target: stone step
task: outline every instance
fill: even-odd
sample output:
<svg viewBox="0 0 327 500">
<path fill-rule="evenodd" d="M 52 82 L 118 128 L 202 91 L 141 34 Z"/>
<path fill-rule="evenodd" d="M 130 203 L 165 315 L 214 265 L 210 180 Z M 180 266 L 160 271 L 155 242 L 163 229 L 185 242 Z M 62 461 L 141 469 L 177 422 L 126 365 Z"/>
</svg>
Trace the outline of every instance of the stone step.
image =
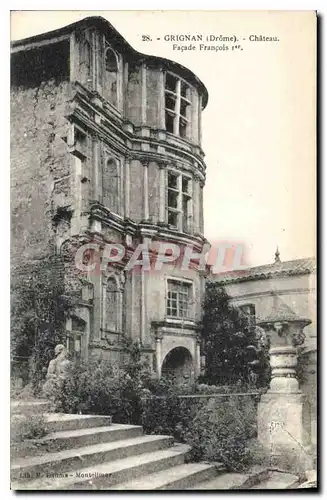
<svg viewBox="0 0 327 500">
<path fill-rule="evenodd" d="M 36 491 L 43 490 L 105 490 L 116 484 L 124 478 L 124 481 L 128 481 L 145 474 L 149 474 L 173 467 L 184 463 L 185 454 L 189 451 L 188 445 L 175 445 L 170 448 L 153 452 L 143 454 L 88 467 L 68 473 L 68 477 L 49 477 L 43 476 L 38 479 L 29 481 L 22 485 L 22 483 L 11 483 L 11 490 L 25 490 L 27 489 Z"/>
<path fill-rule="evenodd" d="M 11 467 L 11 476 L 12 480 L 16 480 L 20 479 L 25 481 L 49 474 L 62 473 L 67 473 L 74 470 L 114 460 L 118 460 L 130 456 L 167 448 L 173 444 L 173 438 L 170 436 L 157 436 L 151 435 L 137 437 L 124 440 L 105 443 L 51 453 L 39 456 L 29 457 L 14 461 Z"/>
<path fill-rule="evenodd" d="M 185 464 L 186 463 L 151 474 L 118 484 L 107 489 L 112 490 L 127 490 L 131 491 L 146 490 L 182 490 L 195 484 L 209 479 L 217 474 L 216 468 L 214 464 L 200 463 L 193 463 Z"/>
<path fill-rule="evenodd" d="M 228 473 L 224 472 L 211 480 L 195 485 L 196 486 L 188 489 L 207 490 L 223 490 L 244 489 L 242 490 L 250 489 L 254 485 L 261 481 L 265 480 L 268 476 L 270 472 L 266 466 L 253 466 L 245 473 L 240 473 L 232 472 Z M 222 466 L 220 468 L 216 466 L 216 469 L 222 471 L 224 470 Z"/>
<path fill-rule="evenodd" d="M 266 479 L 259 483 L 251 487 L 251 489 L 257 489 L 262 490 L 267 489 L 271 490 L 280 489 L 297 489 L 299 482 L 299 478 L 292 474 L 275 471 L 270 471 L 269 475 Z"/>
<path fill-rule="evenodd" d="M 206 481 L 200 482 L 189 488 L 193 490 L 222 490 L 243 489 L 245 483 L 249 480 L 250 475 L 245 473 L 231 473 L 224 473 L 216 477 L 210 479 Z"/>
<path fill-rule="evenodd" d="M 92 427 L 108 426 L 112 424 L 112 420 L 111 416 L 93 415 L 64 414 L 62 413 L 48 413 L 50 414 L 45 414 L 46 426 L 48 432 L 66 431 L 71 430 L 84 429 Z"/>
<path fill-rule="evenodd" d="M 21 446 L 17 445 L 15 452 L 15 458 L 21 457 L 41 455 L 48 452 L 60 451 L 64 449 L 84 447 L 90 445 L 94 445 L 98 443 L 103 443 L 126 439 L 143 435 L 143 430 L 142 426 L 138 426 L 121 424 L 113 424 L 109 426 L 94 427 L 83 429 L 79 429 L 64 431 L 58 431 L 47 434 L 44 438 L 25 441 Z"/>
</svg>

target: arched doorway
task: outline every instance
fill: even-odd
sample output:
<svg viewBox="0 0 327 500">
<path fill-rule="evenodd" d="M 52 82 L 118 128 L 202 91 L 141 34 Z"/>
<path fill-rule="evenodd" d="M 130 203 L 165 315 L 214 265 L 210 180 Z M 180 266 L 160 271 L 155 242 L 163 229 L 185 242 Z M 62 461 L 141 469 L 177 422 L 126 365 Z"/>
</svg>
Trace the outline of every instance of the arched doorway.
<svg viewBox="0 0 327 500">
<path fill-rule="evenodd" d="M 191 354 L 189 350 L 183 347 L 177 347 L 173 349 L 166 355 L 162 364 L 161 375 L 167 377 L 172 378 L 179 382 L 185 381 L 193 377 L 193 362 Z"/>
</svg>

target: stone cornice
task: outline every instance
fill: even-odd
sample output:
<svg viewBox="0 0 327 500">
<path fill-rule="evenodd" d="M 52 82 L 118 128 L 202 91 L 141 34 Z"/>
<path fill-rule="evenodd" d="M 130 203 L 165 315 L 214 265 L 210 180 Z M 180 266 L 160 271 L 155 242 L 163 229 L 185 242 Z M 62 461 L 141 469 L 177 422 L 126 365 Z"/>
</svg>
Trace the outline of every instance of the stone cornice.
<svg viewBox="0 0 327 500">
<path fill-rule="evenodd" d="M 19 40 L 11 41 L 11 51 L 27 50 L 33 47 L 38 47 L 42 45 L 46 45 L 54 41 L 67 38 L 81 32 L 85 29 L 90 29 L 95 32 L 96 31 L 108 38 L 112 47 L 121 54 L 124 54 L 124 58 L 127 62 L 132 61 L 141 64 L 146 64 L 149 68 L 153 65 L 157 68 L 164 68 L 175 72 L 198 89 L 202 97 L 202 110 L 206 106 L 208 98 L 208 93 L 204 84 L 192 71 L 178 63 L 159 56 L 153 56 L 136 51 L 114 27 L 111 23 L 107 20 L 100 16 L 90 16 L 71 24 L 55 30 Z"/>
<path fill-rule="evenodd" d="M 123 234 L 127 232 L 132 235 L 139 235 L 145 238 L 147 237 L 159 241 L 171 242 L 176 244 L 187 245 L 191 245 L 200 251 L 205 243 L 208 243 L 206 239 L 201 235 L 195 234 L 182 233 L 178 231 L 172 230 L 166 225 L 156 223 L 149 221 L 142 221 L 138 223 L 129 218 L 127 219 L 115 214 L 98 202 L 94 202 L 90 207 L 89 217 L 91 221 L 94 220 L 99 220 L 109 227 Z"/>
<path fill-rule="evenodd" d="M 177 167 L 182 169 L 186 162 L 190 170 L 204 183 L 206 166 L 203 160 L 203 152 L 199 147 L 178 137 L 174 137 L 159 129 L 151 129 L 152 137 L 141 136 L 136 134 L 140 127 L 136 127 L 130 122 L 123 119 L 119 113 L 113 113 L 111 109 L 104 105 L 100 96 L 94 97 L 94 93 L 90 92 L 77 81 L 72 86 L 72 97 L 66 110 L 66 117 L 69 121 L 79 123 L 86 127 L 92 135 L 98 137 L 117 151 L 131 159 L 154 161 L 167 164 L 171 163 Z M 157 151 L 141 149 L 143 144 L 147 149 L 157 147 Z"/>
<path fill-rule="evenodd" d="M 197 338 L 197 332 L 200 332 L 202 328 L 202 325 L 195 322 L 189 321 L 182 322 L 178 320 L 172 321 L 163 320 L 161 321 L 152 321 L 151 323 L 152 327 L 157 331 L 156 338 L 160 338 L 163 335 L 167 335 L 171 334 L 175 336 L 178 335 L 189 335 L 193 337 L 196 336 Z"/>
</svg>

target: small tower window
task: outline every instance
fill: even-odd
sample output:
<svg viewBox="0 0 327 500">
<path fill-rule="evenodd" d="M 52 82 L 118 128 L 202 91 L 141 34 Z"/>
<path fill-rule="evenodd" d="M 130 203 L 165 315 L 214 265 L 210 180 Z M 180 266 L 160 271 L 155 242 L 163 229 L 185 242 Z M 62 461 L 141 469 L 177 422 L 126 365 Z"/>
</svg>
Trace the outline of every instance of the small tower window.
<svg viewBox="0 0 327 500">
<path fill-rule="evenodd" d="M 184 138 L 189 137 L 190 133 L 191 115 L 191 88 L 186 82 L 167 72 L 166 74 L 165 95 L 165 114 L 166 130 L 169 132 Z"/>
<path fill-rule="evenodd" d="M 174 227 L 183 232 L 190 232 L 192 215 L 191 211 L 192 205 L 192 183 L 191 178 L 174 171 L 168 171 L 167 196 L 167 221 L 170 226 Z"/>
</svg>

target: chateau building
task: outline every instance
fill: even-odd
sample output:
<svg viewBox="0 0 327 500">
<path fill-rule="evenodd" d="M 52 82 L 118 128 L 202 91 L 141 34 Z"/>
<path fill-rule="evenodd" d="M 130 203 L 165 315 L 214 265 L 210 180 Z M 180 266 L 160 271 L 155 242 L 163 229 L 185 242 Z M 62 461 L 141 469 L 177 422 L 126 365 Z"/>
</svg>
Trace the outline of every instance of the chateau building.
<svg viewBox="0 0 327 500">
<path fill-rule="evenodd" d="M 206 241 L 203 235 L 203 190 L 205 179 L 204 153 L 201 148 L 201 114 L 207 103 L 208 95 L 205 86 L 192 72 L 179 64 L 160 57 L 153 57 L 136 52 L 108 21 L 100 17 L 90 17 L 63 28 L 12 43 L 11 114 L 12 202 L 12 279 L 14 283 L 35 264 L 49 268 L 55 260 L 54 280 L 59 268 L 65 296 L 73 289 L 74 300 L 63 324 L 67 345 L 72 355 L 87 357 L 99 353 L 110 362 L 120 362 L 124 352 L 124 338 L 139 342 L 144 357 L 158 376 L 166 369 L 196 377 L 200 369 L 200 347 L 198 335 L 201 321 L 201 302 L 204 291 L 204 277 L 194 262 L 186 272 L 177 265 L 165 266 L 161 272 L 150 272 L 141 268 L 126 270 L 126 264 L 139 244 L 152 245 L 158 242 L 174 243 L 180 247 L 191 246 L 195 252 L 201 252 Z M 88 272 L 81 276 L 76 274 L 73 260 L 68 257 L 71 248 L 94 243 L 103 250 L 110 243 L 120 243 L 126 250 L 124 260 L 105 266 L 101 259 L 101 272 Z"/>
</svg>

